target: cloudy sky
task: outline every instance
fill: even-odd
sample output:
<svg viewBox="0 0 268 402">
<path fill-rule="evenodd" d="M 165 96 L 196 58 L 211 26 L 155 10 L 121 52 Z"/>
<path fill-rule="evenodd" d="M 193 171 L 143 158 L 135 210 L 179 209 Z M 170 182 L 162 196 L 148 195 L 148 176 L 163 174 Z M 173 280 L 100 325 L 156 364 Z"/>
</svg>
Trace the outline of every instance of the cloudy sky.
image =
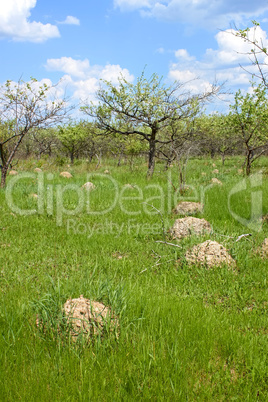
<svg viewBox="0 0 268 402">
<path fill-rule="evenodd" d="M 235 91 L 239 88 L 249 89 L 250 75 L 238 66 L 250 66 L 249 58 L 245 54 L 248 49 L 244 42 L 230 34 L 230 29 L 235 26 L 240 29 L 252 26 L 251 20 L 256 20 L 262 24 L 255 33 L 267 47 L 268 15 L 268 0 L 260 0 L 256 2 L 250 0 L 86 0 L 45 0 L 0 0 L 0 53 L 1 57 L 0 82 L 3 83 L 8 79 L 16 81 L 21 77 L 26 81 L 32 76 L 39 80 L 46 79 L 50 82 L 55 83 L 62 78 L 61 86 L 66 88 L 76 102 L 82 99 L 93 99 L 100 77 L 115 82 L 121 71 L 130 82 L 141 74 L 146 65 L 146 74 L 158 73 L 168 84 L 175 80 L 188 83 L 193 91 L 201 91 L 216 79 L 220 82 L 226 82 L 225 86 L 228 91 Z"/>
</svg>

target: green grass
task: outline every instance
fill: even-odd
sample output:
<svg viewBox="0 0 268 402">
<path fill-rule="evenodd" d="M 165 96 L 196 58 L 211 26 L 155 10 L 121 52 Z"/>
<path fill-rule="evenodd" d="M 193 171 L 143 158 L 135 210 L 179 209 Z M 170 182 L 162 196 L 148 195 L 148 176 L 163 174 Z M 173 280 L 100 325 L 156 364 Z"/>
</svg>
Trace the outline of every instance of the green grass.
<svg viewBox="0 0 268 402">
<path fill-rule="evenodd" d="M 132 169 L 126 165 L 117 168 L 115 162 L 109 160 L 95 173 L 94 166 L 82 163 L 69 168 L 38 161 L 38 166 L 43 168 L 45 201 L 39 214 L 21 216 L 8 207 L 4 190 L 0 191 L 0 285 L 0 300 L 1 400 L 46 401 L 119 401 L 123 400 L 234 401 L 264 401 L 268 399 L 267 352 L 267 259 L 263 259 L 257 252 L 268 232 L 268 226 L 265 222 L 259 232 L 249 228 L 232 216 L 228 207 L 228 196 L 233 188 L 245 178 L 237 173 L 243 159 L 232 158 L 222 167 L 220 161 L 196 159 L 189 161 L 186 182 L 194 188 L 184 194 L 184 199 L 204 200 L 204 213 L 196 216 L 207 218 L 214 229 L 210 237 L 226 246 L 238 265 L 235 272 L 226 267 L 210 269 L 188 265 L 184 257 L 186 250 L 209 237 L 184 239 L 179 242 L 180 248 L 155 242 L 163 239 L 163 223 L 167 231 L 177 217 L 171 212 L 175 202 L 173 184 L 177 183 L 176 166 L 172 168 L 171 177 L 159 163 L 153 179 L 146 181 L 146 166 L 141 158 Z M 62 320 L 62 306 L 67 299 L 81 295 L 110 305 L 120 318 L 120 339 L 107 335 L 86 346 L 83 342 L 73 343 L 65 333 L 57 330 Z M 263 170 L 261 185 L 255 188 L 246 178 L 246 189 L 236 193 L 230 198 L 230 209 L 245 220 L 251 220 L 251 193 L 261 190 L 263 215 L 268 214 L 268 190 L 267 159 L 263 158 L 255 167 L 253 173 Z M 91 178 L 96 187 L 87 200 L 85 194 L 84 207 L 77 214 L 57 216 L 59 191 L 67 184 L 76 184 L 78 188 L 87 181 L 88 174 L 101 173 L 108 168 L 112 175 L 96 175 Z M 37 178 L 18 180 L 12 192 L 14 204 L 25 209 L 38 209 L 38 201 L 28 196 L 37 192 Z M 66 209 L 75 209 L 77 205 L 76 191 L 66 191 L 62 199 Z M 51 325 L 53 330 L 43 333 L 35 324 L 36 314 L 43 315 Z M 32 172 L 37 165 L 33 160 L 19 163 L 17 170 Z M 117 190 L 114 183 L 118 186 L 118 203 L 105 214 L 92 214 L 112 205 Z M 74 176 L 70 180 L 59 178 L 59 171 L 70 170 Z M 208 187 L 213 176 L 220 178 L 224 185 Z M 242 233 L 252 233 L 252 236 L 235 241 Z M 218 166 L 219 174 L 213 174 L 213 162 Z M 134 189 L 122 187 L 128 183 L 135 185 Z M 86 209 L 86 200 L 90 202 L 90 214 Z M 47 173 L 53 173 L 55 177 L 48 179 Z M 162 217 L 151 206 L 160 210 Z"/>
</svg>

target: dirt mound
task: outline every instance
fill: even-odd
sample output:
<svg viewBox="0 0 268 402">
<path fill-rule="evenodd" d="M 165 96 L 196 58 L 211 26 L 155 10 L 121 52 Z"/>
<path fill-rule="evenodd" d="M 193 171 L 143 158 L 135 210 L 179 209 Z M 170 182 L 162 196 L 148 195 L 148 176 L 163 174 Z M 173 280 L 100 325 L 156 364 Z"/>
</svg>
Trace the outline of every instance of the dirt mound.
<svg viewBox="0 0 268 402">
<path fill-rule="evenodd" d="M 203 243 L 197 245 L 187 252 L 185 256 L 187 261 L 190 263 L 204 264 L 208 266 L 208 267 L 219 266 L 222 264 L 233 265 L 236 263 L 228 253 L 225 247 L 215 241 L 208 240 Z"/>
<path fill-rule="evenodd" d="M 10 170 L 9 173 L 9 175 L 16 175 L 19 173 L 15 170 Z"/>
<path fill-rule="evenodd" d="M 84 189 L 88 191 L 94 190 L 95 189 L 95 185 L 91 182 L 86 182 L 82 187 L 82 189 Z"/>
<path fill-rule="evenodd" d="M 212 172 L 212 173 L 217 174 L 219 173 L 219 170 L 218 169 L 214 169 Z"/>
<path fill-rule="evenodd" d="M 268 257 L 268 238 L 265 238 L 263 243 L 262 244 L 262 253 L 263 257 Z"/>
<path fill-rule="evenodd" d="M 67 322 L 71 327 L 71 334 L 74 340 L 75 340 L 78 335 L 83 334 L 88 337 L 96 335 L 102 335 L 106 331 L 114 331 L 118 334 L 119 329 L 119 325 L 118 318 L 113 315 L 110 308 L 99 302 L 94 301 L 84 298 L 82 294 L 79 298 L 75 299 L 68 299 L 64 305 L 64 312 L 67 318 Z"/>
<path fill-rule="evenodd" d="M 110 172 L 107 168 L 104 172 L 104 174 L 110 174 Z"/>
<path fill-rule="evenodd" d="M 206 219 L 201 219 L 193 217 L 187 217 L 185 218 L 177 219 L 174 224 L 172 228 L 170 230 L 171 233 L 174 238 L 181 238 L 186 237 L 192 235 L 201 235 L 205 233 L 210 233 L 212 230 L 210 223 L 205 220 Z"/>
<path fill-rule="evenodd" d="M 221 185 L 222 185 L 222 183 L 219 179 L 215 178 L 212 178 L 211 181 L 212 184 Z"/>
<path fill-rule="evenodd" d="M 34 169 L 34 171 L 38 173 L 42 172 L 42 169 L 41 169 L 37 167 L 37 168 Z"/>
<path fill-rule="evenodd" d="M 191 215 L 200 212 L 202 212 L 203 206 L 201 203 L 195 202 L 182 201 L 175 207 L 174 212 L 174 213 L 182 215 Z"/>
<path fill-rule="evenodd" d="M 60 175 L 61 177 L 68 178 L 68 179 L 73 177 L 71 173 L 67 172 L 61 172 Z"/>
<path fill-rule="evenodd" d="M 38 195 L 39 194 L 31 193 L 29 196 L 30 198 L 37 199 L 39 198 Z"/>
<path fill-rule="evenodd" d="M 268 214 L 264 215 L 262 217 L 262 222 L 264 223 L 268 223 Z"/>
</svg>

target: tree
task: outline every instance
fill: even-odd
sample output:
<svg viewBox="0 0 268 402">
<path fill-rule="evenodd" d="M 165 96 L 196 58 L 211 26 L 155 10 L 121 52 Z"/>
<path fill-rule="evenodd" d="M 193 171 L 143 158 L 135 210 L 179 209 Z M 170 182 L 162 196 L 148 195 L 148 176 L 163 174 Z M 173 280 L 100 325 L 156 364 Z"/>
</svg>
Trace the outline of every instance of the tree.
<svg viewBox="0 0 268 402">
<path fill-rule="evenodd" d="M 222 161 L 223 166 L 224 164 L 226 155 L 232 153 L 237 146 L 239 142 L 240 138 L 237 133 L 234 133 L 232 119 L 232 114 L 224 114 L 214 113 L 209 115 L 202 114 L 197 121 L 197 130 L 200 134 L 200 145 L 204 148 L 210 153 L 212 157 L 217 153 L 221 154 Z"/>
<path fill-rule="evenodd" d="M 68 110 L 66 107 L 66 100 L 57 100 L 51 98 L 54 86 L 47 85 L 46 83 L 38 83 L 36 79 L 32 78 L 28 83 L 21 80 L 16 84 L 9 80 L 5 84 L 0 87 L 0 112 L 1 126 L 5 128 L 0 132 L 0 155 L 2 164 L 1 171 L 1 188 L 5 187 L 7 172 L 18 149 L 24 139 L 32 129 L 39 127 L 47 127 L 59 123 L 65 116 Z"/>
<path fill-rule="evenodd" d="M 31 137 L 34 148 L 35 153 L 38 159 L 40 159 L 42 155 L 47 155 L 51 157 L 53 150 L 57 148 L 59 142 L 56 135 L 56 129 L 53 127 L 47 127 L 49 128 L 44 128 L 38 129 L 38 128 L 31 133 Z"/>
<path fill-rule="evenodd" d="M 267 96 L 266 98 L 267 89 L 263 84 L 259 84 L 257 87 L 253 87 L 251 94 L 242 95 L 240 89 L 235 95 L 235 104 L 230 106 L 232 113 L 232 126 L 236 133 L 240 135 L 244 145 L 246 153 L 246 157 L 245 161 L 246 167 L 246 174 L 249 175 L 250 173 L 252 163 L 264 153 L 268 148 L 268 117 Z"/>
<path fill-rule="evenodd" d="M 183 90 L 184 84 L 176 82 L 170 86 L 165 86 L 155 73 L 147 80 L 143 72 L 135 84 L 130 83 L 121 75 L 118 79 L 118 84 L 117 86 L 108 81 L 103 81 L 104 85 L 97 91 L 96 96 L 98 103 L 93 103 L 83 106 L 82 109 L 85 113 L 95 120 L 97 127 L 107 134 L 120 134 L 126 136 L 136 134 L 142 139 L 148 142 L 149 146 L 148 159 L 148 176 L 152 175 L 154 171 L 156 149 L 157 143 L 169 143 L 174 138 L 166 140 L 160 139 L 159 134 L 173 122 L 189 118 L 198 111 L 196 105 L 200 105 L 206 101 L 217 92 L 217 88 L 213 85 L 207 92 L 196 95 L 192 95 Z"/>
<path fill-rule="evenodd" d="M 246 53 L 249 57 L 253 66 L 257 68 L 255 71 L 247 71 L 243 66 L 242 68 L 246 71 L 252 76 L 256 78 L 261 81 L 266 88 L 268 88 L 268 75 L 267 71 L 268 63 L 267 65 L 268 50 L 264 45 L 261 36 L 260 24 L 256 21 L 252 20 L 253 28 L 248 28 L 241 30 L 233 30 L 231 33 L 235 36 L 241 39 L 245 42 L 250 46 L 250 50 Z"/>
<path fill-rule="evenodd" d="M 75 122 L 71 122 L 64 126 L 60 127 L 58 131 L 57 136 L 60 141 L 62 146 L 67 152 L 70 158 L 71 165 L 73 163 L 75 158 L 78 158 L 81 151 L 85 148 L 87 136 L 88 135 L 87 128 L 84 122 L 80 121 L 79 123 Z"/>
</svg>

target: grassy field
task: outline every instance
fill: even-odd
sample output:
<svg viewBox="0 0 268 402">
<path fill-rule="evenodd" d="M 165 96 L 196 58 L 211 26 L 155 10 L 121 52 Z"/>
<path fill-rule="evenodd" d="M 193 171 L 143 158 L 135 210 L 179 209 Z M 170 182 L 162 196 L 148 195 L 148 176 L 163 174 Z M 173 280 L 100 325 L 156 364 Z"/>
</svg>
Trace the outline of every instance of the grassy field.
<svg viewBox="0 0 268 402">
<path fill-rule="evenodd" d="M 1 288 L 0 299 L 1 401 L 127 401 L 131 400 L 154 401 L 264 401 L 268 400 L 267 351 L 267 261 L 258 251 L 268 234 L 267 219 L 261 227 L 258 214 L 268 215 L 268 179 L 267 158 L 260 159 L 250 178 L 246 179 L 238 171 L 242 163 L 242 158 L 227 159 L 224 168 L 219 160 L 199 159 L 188 161 L 187 183 L 190 187 L 183 195 L 175 194 L 173 186 L 178 184 L 176 165 L 167 173 L 161 164 L 157 164 L 155 175 L 150 181 L 146 180 L 146 166 L 143 159 L 137 160 L 132 169 L 127 164 L 117 168 L 111 160 L 94 171 L 94 164 L 78 163 L 71 167 L 58 167 L 46 161 L 21 161 L 16 169 L 25 176 L 9 177 L 7 192 L 0 190 L 0 278 Z M 111 306 L 120 319 L 120 338 L 108 334 L 86 346 L 83 341 L 75 343 L 58 329 L 62 321 L 62 306 L 69 297 L 75 298 L 81 295 Z M 209 236 L 188 238 L 175 243 L 166 232 L 178 217 L 172 213 L 173 207 L 181 200 L 204 201 L 204 211 L 196 217 L 203 217 L 211 223 L 214 232 Z M 194 245 L 209 238 L 222 243 L 236 261 L 235 272 L 227 267 L 208 269 L 204 266 L 187 265 L 184 253 Z M 37 314 L 47 321 L 48 329 L 45 333 L 35 325 Z M 97 188 L 89 193 L 79 190 L 86 181 L 92 181 Z M 58 173 L 68 170 L 74 175 L 71 179 L 63 179 Z M 222 181 L 222 186 L 210 185 L 212 176 Z M 157 242 L 165 240 L 181 246 L 180 248 Z M 236 242 L 237 237 L 246 233 L 253 234 Z M 43 173 L 33 173 L 36 166 L 42 167 Z M 39 199 L 31 197 L 39 191 Z M 110 174 L 104 174 L 105 169 L 109 169 Z M 216 167 L 220 173 L 212 173 Z"/>
</svg>

